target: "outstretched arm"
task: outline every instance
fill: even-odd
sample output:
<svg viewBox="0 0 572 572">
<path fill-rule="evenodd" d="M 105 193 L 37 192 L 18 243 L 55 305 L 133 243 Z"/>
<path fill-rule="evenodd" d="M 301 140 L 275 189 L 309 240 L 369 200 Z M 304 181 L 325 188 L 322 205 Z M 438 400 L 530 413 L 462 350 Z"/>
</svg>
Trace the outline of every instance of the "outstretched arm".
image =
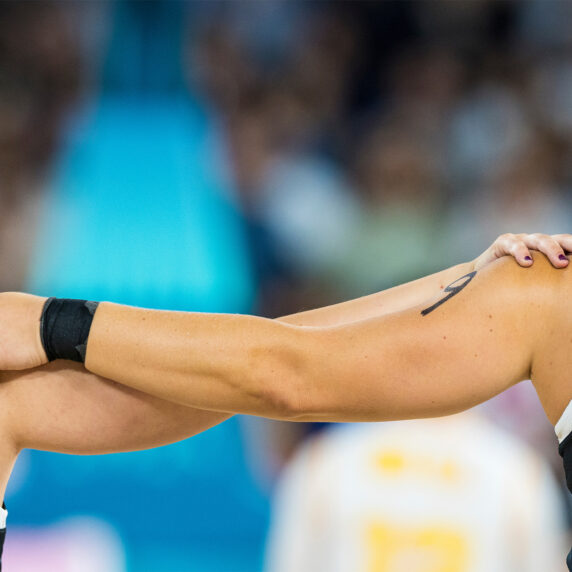
<svg viewBox="0 0 572 572">
<path fill-rule="evenodd" d="M 86 372 L 76 364 L 60 362 L 25 373 L 8 373 L 0 374 L 2 380 L 0 406 L 4 408 L 2 419 L 6 421 L 2 430 L 11 434 L 18 446 L 81 453 L 97 453 L 146 448 L 185 438 L 202 431 L 227 418 L 226 414 L 194 409 L 158 399 Z M 572 248 L 572 237 L 565 235 L 550 237 L 543 235 L 502 235 L 476 261 L 455 267 L 417 281 L 366 297 L 329 307 L 284 317 L 280 321 L 301 326 L 323 326 L 336 325 L 393 312 L 426 297 L 430 293 L 440 290 L 458 275 L 482 267 L 497 257 L 510 252 L 523 265 L 530 265 L 528 248 L 540 248 L 550 255 L 552 263 L 557 266 L 565 266 L 559 258 L 563 247 Z"/>
<path fill-rule="evenodd" d="M 284 419 L 345 421 L 381 420 L 447 414 L 477 404 L 528 376 L 535 344 L 547 321 L 549 287 L 538 283 L 539 269 L 521 270 L 512 260 L 503 259 L 450 287 L 447 293 L 436 290 L 434 298 L 411 309 L 338 327 L 308 328 L 247 316 L 195 314 L 153 311 L 102 303 L 94 319 L 85 366 L 92 371 L 160 397 L 199 408 L 238 412 Z"/>
<path fill-rule="evenodd" d="M 268 363 L 278 361 L 282 370 L 294 355 L 297 360 L 303 356 L 297 342 L 321 337 L 316 329 L 310 337 L 306 328 L 288 328 L 286 324 L 326 326 L 358 321 L 365 317 L 379 317 L 417 303 L 431 294 L 443 290 L 447 281 L 472 268 L 477 268 L 498 256 L 510 251 L 521 264 L 526 265 L 527 247 L 540 249 L 549 254 L 554 266 L 564 266 L 568 263 L 561 261 L 563 247 L 570 250 L 570 235 L 561 235 L 553 238 L 542 235 L 507 235 L 500 238 L 474 262 L 458 266 L 412 283 L 367 297 L 330 307 L 281 318 L 282 328 L 267 320 L 240 316 L 221 316 L 156 312 L 116 307 L 109 313 L 110 305 L 101 305 L 113 325 L 108 334 L 113 337 L 112 328 L 126 328 L 131 337 L 125 337 L 102 360 L 108 362 L 100 367 L 91 342 L 89 356 L 95 355 L 92 367 L 97 371 L 111 373 L 116 379 L 175 401 L 207 408 L 250 412 L 278 417 L 289 416 L 292 405 L 290 401 L 293 376 L 287 383 L 279 379 L 261 382 L 251 379 L 262 372 L 266 377 Z M 4 304 L 1 313 L 4 324 L 1 331 L 0 360 L 4 367 L 22 367 L 10 364 L 31 361 L 25 353 L 39 349 L 18 341 L 27 338 L 26 324 L 35 324 L 34 314 L 43 300 L 22 295 L 2 295 Z M 250 397 L 266 403 L 262 408 L 253 404 L 239 404 L 220 385 L 220 377 L 229 380 L 246 369 L 248 374 L 242 383 L 235 378 L 242 392 L 254 387 L 255 394 Z M 144 325 L 153 329 L 152 335 L 145 337 L 145 344 L 140 344 L 133 327 L 138 328 L 138 317 L 143 322 L 152 314 L 151 321 Z M 166 373 L 165 383 L 145 378 L 159 373 Z M 181 328 L 192 327 L 196 334 L 187 336 Z M 128 359 L 142 350 L 141 361 Z M 206 358 L 210 362 L 201 370 L 201 358 Z M 120 312 L 126 320 L 115 322 Z M 217 340 L 217 332 L 220 328 L 223 332 L 221 339 Z M 297 347 L 289 348 L 288 341 L 294 341 Z M 193 359 L 193 348 L 201 354 Z M 219 357 L 211 360 L 213 349 Z M 133 380 L 141 373 L 141 383 Z M 256 366 L 248 368 L 248 359 Z M 165 355 L 161 355 L 161 347 L 166 349 Z M 184 388 L 192 381 L 194 387 Z M 105 322 L 98 320 L 105 330 Z M 113 357 L 122 363 L 113 363 Z M 114 331 L 121 337 L 123 332 Z M 131 369 L 126 375 L 125 368 Z"/>
</svg>

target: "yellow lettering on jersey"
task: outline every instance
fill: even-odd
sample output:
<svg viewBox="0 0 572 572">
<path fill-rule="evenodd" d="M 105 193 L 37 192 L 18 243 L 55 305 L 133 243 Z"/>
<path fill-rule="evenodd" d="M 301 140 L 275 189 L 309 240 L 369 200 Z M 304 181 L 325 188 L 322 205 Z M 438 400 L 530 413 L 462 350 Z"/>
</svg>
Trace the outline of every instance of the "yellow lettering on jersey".
<svg viewBox="0 0 572 572">
<path fill-rule="evenodd" d="M 386 451 L 381 454 L 378 459 L 378 464 L 382 471 L 388 473 L 397 474 L 403 471 L 405 467 L 405 459 L 402 453 L 398 451 Z"/>
<path fill-rule="evenodd" d="M 368 528 L 367 533 L 368 555 L 369 553 L 367 572 L 399 572 L 403 571 L 426 572 L 466 572 L 468 568 L 468 543 L 466 539 L 459 531 L 439 525 L 417 528 L 397 527 L 387 523 L 373 523 Z"/>
<path fill-rule="evenodd" d="M 375 465 L 384 475 L 392 477 L 400 477 L 406 472 L 421 477 L 425 480 L 429 478 L 440 480 L 450 484 L 454 484 L 462 481 L 463 472 L 456 461 L 452 459 L 440 459 L 428 455 L 426 456 L 412 455 L 397 449 L 388 449 L 375 454 Z"/>
</svg>

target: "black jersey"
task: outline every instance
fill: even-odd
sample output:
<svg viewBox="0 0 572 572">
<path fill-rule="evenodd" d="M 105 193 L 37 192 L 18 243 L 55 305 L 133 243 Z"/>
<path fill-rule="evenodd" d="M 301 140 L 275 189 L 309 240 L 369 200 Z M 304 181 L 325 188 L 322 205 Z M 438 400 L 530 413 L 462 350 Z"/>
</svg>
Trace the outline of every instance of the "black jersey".
<svg viewBox="0 0 572 572">
<path fill-rule="evenodd" d="M 6 533 L 6 528 L 2 528 L 4 529 L 0 529 L 0 572 L 2 569 L 2 555 L 3 549 Z"/>
<path fill-rule="evenodd" d="M 559 452 L 563 459 L 566 481 L 568 489 L 572 492 L 572 432 L 559 444 Z M 572 549 L 567 558 L 567 563 L 568 569 L 572 572 Z"/>
<path fill-rule="evenodd" d="M 6 529 L 5 527 L 2 529 L 0 529 L 0 572 L 1 572 L 2 568 L 2 556 L 4 544 L 6 533 Z M 7 509 L 4 503 L 2 506 L 3 509 Z"/>
</svg>

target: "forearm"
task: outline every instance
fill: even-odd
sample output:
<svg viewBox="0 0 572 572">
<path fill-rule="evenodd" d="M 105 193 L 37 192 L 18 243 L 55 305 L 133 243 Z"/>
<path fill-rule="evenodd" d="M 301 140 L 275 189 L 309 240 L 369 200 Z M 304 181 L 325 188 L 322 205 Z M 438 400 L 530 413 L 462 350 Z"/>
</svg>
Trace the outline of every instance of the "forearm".
<svg viewBox="0 0 572 572">
<path fill-rule="evenodd" d="M 282 402 L 282 387 L 293 384 L 304 356 L 310 349 L 303 344 L 304 329 L 262 318 L 240 315 L 167 312 L 103 303 L 97 311 L 91 328 L 85 365 L 89 371 L 166 400 L 201 409 L 263 415 L 278 418 L 284 417 L 289 405 Z"/>
<path fill-rule="evenodd" d="M 81 366 L 67 362 L 55 362 L 46 366 L 25 372 L 0 372 L 0 396 L 4 442 L 9 438 L 20 448 L 29 448 L 76 454 L 98 454 L 137 450 L 160 446 L 193 436 L 225 420 L 229 416 L 221 413 L 196 410 L 164 401 L 89 373 Z"/>
</svg>

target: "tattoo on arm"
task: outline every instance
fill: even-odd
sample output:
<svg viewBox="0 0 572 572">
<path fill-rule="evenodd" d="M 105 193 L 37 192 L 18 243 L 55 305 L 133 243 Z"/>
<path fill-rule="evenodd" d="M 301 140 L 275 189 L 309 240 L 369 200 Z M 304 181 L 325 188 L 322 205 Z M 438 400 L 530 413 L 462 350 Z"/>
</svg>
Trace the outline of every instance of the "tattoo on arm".
<svg viewBox="0 0 572 572">
<path fill-rule="evenodd" d="M 474 271 L 473 272 L 466 274 L 447 286 L 443 291 L 449 294 L 431 306 L 421 311 L 422 316 L 425 316 L 431 312 L 436 309 L 448 300 L 463 290 L 470 282 L 478 272 Z"/>
</svg>

